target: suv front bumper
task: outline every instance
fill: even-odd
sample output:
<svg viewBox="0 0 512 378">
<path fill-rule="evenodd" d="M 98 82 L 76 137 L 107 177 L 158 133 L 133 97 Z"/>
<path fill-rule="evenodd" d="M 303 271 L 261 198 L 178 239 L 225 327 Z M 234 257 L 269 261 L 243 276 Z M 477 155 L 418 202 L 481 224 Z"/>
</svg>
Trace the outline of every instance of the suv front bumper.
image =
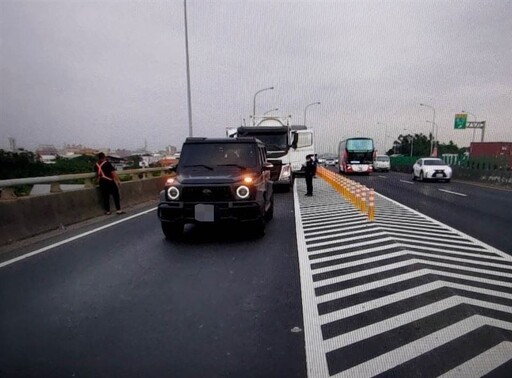
<svg viewBox="0 0 512 378">
<path fill-rule="evenodd" d="M 262 214 L 262 210 L 260 206 L 257 202 L 249 201 L 244 201 L 214 202 L 210 203 L 200 202 L 160 202 L 158 206 L 158 216 L 162 222 L 185 223 L 206 223 L 229 222 L 249 222 L 261 219 Z M 207 215 L 208 220 L 204 221 L 204 214 L 199 214 L 196 205 L 206 205 L 212 213 Z M 202 213 L 205 206 L 202 206 Z"/>
</svg>

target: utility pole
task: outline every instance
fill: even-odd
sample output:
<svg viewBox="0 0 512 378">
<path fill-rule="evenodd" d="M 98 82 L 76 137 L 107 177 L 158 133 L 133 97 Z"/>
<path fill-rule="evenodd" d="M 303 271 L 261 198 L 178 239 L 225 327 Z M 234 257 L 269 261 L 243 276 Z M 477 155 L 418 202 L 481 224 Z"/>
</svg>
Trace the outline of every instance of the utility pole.
<svg viewBox="0 0 512 378">
<path fill-rule="evenodd" d="M 188 36 L 187 15 L 186 4 L 186 0 L 184 0 L 184 8 L 185 30 L 185 34 L 186 56 L 186 60 L 187 82 L 187 88 L 188 108 L 189 130 L 189 137 L 193 137 L 192 118 L 191 93 L 190 78 L 190 70 L 189 57 Z"/>
</svg>

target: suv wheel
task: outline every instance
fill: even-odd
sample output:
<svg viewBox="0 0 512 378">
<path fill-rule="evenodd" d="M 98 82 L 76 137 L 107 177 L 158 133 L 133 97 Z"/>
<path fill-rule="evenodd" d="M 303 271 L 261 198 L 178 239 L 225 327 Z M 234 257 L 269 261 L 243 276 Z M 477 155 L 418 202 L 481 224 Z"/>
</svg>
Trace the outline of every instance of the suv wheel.
<svg viewBox="0 0 512 378">
<path fill-rule="evenodd" d="M 184 226 L 182 223 L 177 223 L 161 222 L 161 224 L 162 230 L 167 240 L 173 240 L 177 239 L 181 236 L 183 232 Z"/>
</svg>

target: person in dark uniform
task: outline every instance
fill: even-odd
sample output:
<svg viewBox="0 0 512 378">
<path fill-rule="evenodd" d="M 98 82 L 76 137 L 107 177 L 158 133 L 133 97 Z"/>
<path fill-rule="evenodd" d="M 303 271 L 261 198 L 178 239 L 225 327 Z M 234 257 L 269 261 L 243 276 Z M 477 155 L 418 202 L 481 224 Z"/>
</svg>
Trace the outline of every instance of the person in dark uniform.
<svg viewBox="0 0 512 378">
<path fill-rule="evenodd" d="M 306 158 L 306 163 L 307 164 L 303 165 L 306 183 L 307 193 L 306 191 L 306 196 L 313 196 L 313 178 L 315 174 L 316 168 L 313 160 L 312 155 L 307 155 Z"/>
<path fill-rule="evenodd" d="M 95 166 L 95 170 L 97 177 L 97 182 L 99 185 L 102 195 L 104 209 L 106 215 L 110 215 L 110 195 L 112 195 L 117 212 L 117 214 L 122 214 L 125 212 L 121 210 L 119 190 L 120 181 L 115 168 L 110 162 L 108 162 L 104 153 L 101 151 L 98 155 L 98 161 Z"/>
</svg>

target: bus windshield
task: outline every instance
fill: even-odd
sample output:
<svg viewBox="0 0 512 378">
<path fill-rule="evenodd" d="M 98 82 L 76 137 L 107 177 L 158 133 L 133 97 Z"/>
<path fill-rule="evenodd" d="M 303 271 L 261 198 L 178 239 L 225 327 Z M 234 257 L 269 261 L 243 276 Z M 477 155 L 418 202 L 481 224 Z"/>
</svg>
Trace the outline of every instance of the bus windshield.
<svg viewBox="0 0 512 378">
<path fill-rule="evenodd" d="M 373 151 L 373 140 L 371 139 L 348 139 L 346 147 L 348 151 Z"/>
</svg>

